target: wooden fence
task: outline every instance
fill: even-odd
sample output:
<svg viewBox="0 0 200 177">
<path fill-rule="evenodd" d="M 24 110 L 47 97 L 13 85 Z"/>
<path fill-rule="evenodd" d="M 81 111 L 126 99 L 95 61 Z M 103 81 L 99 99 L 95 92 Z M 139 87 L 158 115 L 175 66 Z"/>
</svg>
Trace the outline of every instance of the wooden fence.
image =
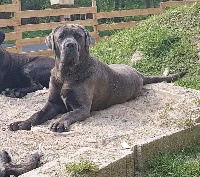
<svg viewBox="0 0 200 177">
<path fill-rule="evenodd" d="M 46 30 L 50 30 L 55 27 L 62 24 L 75 23 L 83 25 L 92 27 L 93 31 L 90 33 L 97 43 L 97 41 L 103 39 L 99 35 L 99 31 L 105 31 L 110 30 L 130 28 L 137 24 L 140 21 L 135 21 L 123 22 L 108 24 L 100 24 L 98 23 L 100 19 L 106 19 L 120 17 L 129 17 L 149 15 L 162 13 L 166 8 L 175 5 L 181 5 L 194 3 L 196 1 L 176 1 L 162 2 L 160 8 L 152 8 L 142 9 L 126 10 L 106 12 L 97 12 L 96 0 L 92 0 L 92 7 L 68 8 L 53 9 L 37 10 L 31 10 L 21 11 L 21 0 L 12 0 L 12 4 L 0 5 L 0 12 L 13 12 L 13 17 L 9 19 L 0 19 L 0 27 L 14 27 L 14 32 L 6 33 L 6 41 L 11 40 L 15 40 L 15 46 L 6 48 L 8 51 L 22 53 L 22 47 L 28 45 L 40 44 L 44 44 L 45 37 L 28 38 L 22 38 L 22 34 L 25 32 L 30 31 Z M 72 15 L 74 14 L 92 14 L 92 18 L 90 19 L 70 21 L 65 21 L 45 23 L 33 24 L 22 24 L 22 19 L 34 17 L 62 16 L 65 15 Z M 52 55 L 52 52 L 49 50 L 40 50 L 36 51 L 26 52 L 28 53 L 35 54 L 48 55 Z"/>
</svg>

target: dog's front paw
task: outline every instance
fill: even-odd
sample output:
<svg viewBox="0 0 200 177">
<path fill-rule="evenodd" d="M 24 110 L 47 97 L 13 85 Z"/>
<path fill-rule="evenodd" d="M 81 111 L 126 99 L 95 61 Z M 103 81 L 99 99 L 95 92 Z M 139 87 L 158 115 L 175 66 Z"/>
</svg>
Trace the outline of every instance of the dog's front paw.
<svg viewBox="0 0 200 177">
<path fill-rule="evenodd" d="M 54 132 L 60 132 L 58 133 L 67 132 L 69 131 L 69 125 L 68 121 L 59 121 L 54 123 L 50 126 L 50 130 Z"/>
<path fill-rule="evenodd" d="M 9 130 L 13 131 L 22 130 L 31 130 L 31 122 L 25 121 L 19 121 L 17 122 L 11 123 L 9 126 Z"/>
</svg>

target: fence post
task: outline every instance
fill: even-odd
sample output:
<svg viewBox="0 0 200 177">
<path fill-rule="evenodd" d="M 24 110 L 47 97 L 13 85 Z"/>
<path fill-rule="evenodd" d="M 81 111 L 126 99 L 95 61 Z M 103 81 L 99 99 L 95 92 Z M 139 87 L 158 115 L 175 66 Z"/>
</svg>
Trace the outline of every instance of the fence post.
<svg viewBox="0 0 200 177">
<path fill-rule="evenodd" d="M 160 2 L 160 7 L 164 12 L 165 7 L 164 9 L 163 2 Z"/>
<path fill-rule="evenodd" d="M 14 12 L 14 20 L 15 20 L 17 24 L 18 25 L 14 27 L 14 32 L 15 32 L 17 37 L 16 41 L 15 45 L 16 43 L 16 47 L 17 53 L 22 53 L 22 45 L 21 47 L 20 42 L 22 38 L 22 33 L 19 28 L 21 25 L 21 17 L 20 17 L 18 12 Z M 18 11 L 21 11 L 21 0 L 12 0 L 13 5 L 14 4 L 18 7 Z"/>
<path fill-rule="evenodd" d="M 98 29 L 98 25 L 97 14 L 96 16 L 97 12 L 97 9 L 96 0 L 92 0 L 92 7 L 96 8 L 95 9 L 95 13 L 93 13 L 93 18 L 96 22 L 97 23 L 93 26 L 94 32 L 95 34 L 96 32 L 97 37 L 95 39 L 95 43 L 97 43 L 99 36 Z"/>
</svg>

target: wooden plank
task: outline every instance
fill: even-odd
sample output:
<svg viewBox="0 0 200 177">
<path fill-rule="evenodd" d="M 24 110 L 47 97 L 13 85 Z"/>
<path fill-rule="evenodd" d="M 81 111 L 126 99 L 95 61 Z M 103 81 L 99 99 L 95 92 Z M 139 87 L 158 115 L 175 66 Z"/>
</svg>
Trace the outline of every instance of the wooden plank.
<svg viewBox="0 0 200 177">
<path fill-rule="evenodd" d="M 5 33 L 5 41 L 10 40 L 16 40 L 20 38 L 16 35 L 16 32 L 11 32 L 9 33 Z"/>
<path fill-rule="evenodd" d="M 29 45 L 40 44 L 44 44 L 45 42 L 46 37 L 37 37 L 35 38 L 28 38 L 17 40 L 19 41 L 19 45 L 22 46 Z"/>
<path fill-rule="evenodd" d="M 98 38 L 99 36 L 97 31 L 93 31 L 95 32 L 90 32 L 91 36 L 94 38 Z"/>
<path fill-rule="evenodd" d="M 111 24 L 106 24 L 98 25 L 98 30 L 101 31 L 112 30 L 117 29 L 121 29 L 130 28 L 134 26 L 138 23 L 142 21 L 131 21 L 129 22 L 123 22 Z"/>
<path fill-rule="evenodd" d="M 4 27 L 13 26 L 17 26 L 18 24 L 13 18 L 11 19 L 0 19 L 0 27 Z"/>
<path fill-rule="evenodd" d="M 18 9 L 16 5 L 14 4 L 7 4 L 3 5 L 0 5 L 0 12 L 14 12 L 18 11 Z"/>
<path fill-rule="evenodd" d="M 104 37 L 99 37 L 98 40 L 98 42 L 104 40 L 108 39 L 109 38 L 111 37 L 109 36 L 102 36 Z"/>
<path fill-rule="evenodd" d="M 17 49 L 15 45 L 14 47 L 9 47 L 5 48 L 6 51 L 13 52 L 17 53 Z"/>
<path fill-rule="evenodd" d="M 78 8 L 68 8 L 54 9 L 38 10 L 34 10 L 20 11 L 16 13 L 22 18 L 38 17 L 55 16 L 67 15 L 78 14 L 82 14 L 93 13 L 95 12 L 95 8 L 93 7 L 82 7 Z"/>
<path fill-rule="evenodd" d="M 18 44 L 21 46 L 29 45 L 40 44 L 44 44 L 45 42 L 46 37 L 37 37 L 35 38 L 30 38 L 20 39 L 18 40 Z M 94 32 L 92 32 L 90 33 L 93 38 L 97 38 L 98 36 L 98 34 Z"/>
<path fill-rule="evenodd" d="M 198 1 L 167 1 L 165 2 L 161 2 L 160 4 L 162 8 L 164 8 L 174 6 L 185 5 L 189 5 L 194 3 Z"/>
<path fill-rule="evenodd" d="M 97 13 L 97 19 L 108 18 L 121 17 L 134 16 L 143 15 L 158 14 L 163 12 L 163 9 L 159 8 L 149 8 L 145 9 L 141 9 L 127 10 L 116 11 L 106 12 L 101 12 Z"/>
<path fill-rule="evenodd" d="M 21 52 L 25 54 L 37 55 L 41 55 L 50 56 L 54 56 L 54 55 L 52 50 L 48 49 L 49 50 L 41 50 L 35 51 L 25 52 Z"/>
<path fill-rule="evenodd" d="M 54 28 L 60 25 L 68 24 L 75 23 L 73 24 L 78 24 L 86 26 L 92 26 L 98 23 L 96 22 L 98 21 L 94 21 L 93 19 L 89 19 L 85 20 L 78 20 L 71 22 L 73 21 L 67 21 L 57 22 L 45 23 L 35 24 L 31 24 L 19 26 L 15 27 L 21 32 L 30 31 L 45 30 L 49 30 Z"/>
<path fill-rule="evenodd" d="M 37 55 L 42 55 L 49 56 L 53 56 L 53 54 L 52 50 L 38 50 L 38 51 L 24 52 L 22 52 L 26 54 Z"/>
</svg>

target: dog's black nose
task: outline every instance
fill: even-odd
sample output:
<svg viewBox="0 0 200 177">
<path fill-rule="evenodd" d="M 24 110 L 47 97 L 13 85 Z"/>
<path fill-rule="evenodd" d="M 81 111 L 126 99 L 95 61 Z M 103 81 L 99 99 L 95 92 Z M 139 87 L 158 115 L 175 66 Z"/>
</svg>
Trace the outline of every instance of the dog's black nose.
<svg viewBox="0 0 200 177">
<path fill-rule="evenodd" d="M 70 49 L 71 49 L 75 47 L 75 44 L 73 43 L 69 43 L 65 46 Z"/>
</svg>

